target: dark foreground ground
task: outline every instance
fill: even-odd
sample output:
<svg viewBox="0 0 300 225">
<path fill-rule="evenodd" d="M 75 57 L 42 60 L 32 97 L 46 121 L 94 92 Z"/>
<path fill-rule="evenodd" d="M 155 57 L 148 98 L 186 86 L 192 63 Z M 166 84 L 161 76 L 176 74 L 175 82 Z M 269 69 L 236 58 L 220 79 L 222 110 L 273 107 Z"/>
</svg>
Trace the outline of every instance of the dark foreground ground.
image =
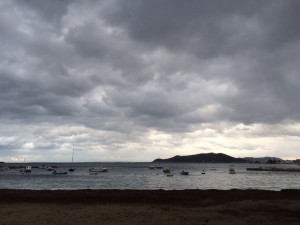
<svg viewBox="0 0 300 225">
<path fill-rule="evenodd" d="M 292 225 L 300 225 L 300 190 L 284 190 L 279 192 L 252 190 L 231 190 L 227 191 L 213 190 L 192 190 L 174 191 L 152 190 L 108 190 L 40 191 L 18 190 L 8 190 L 0 189 L 0 225 L 21 225 L 25 224 L 32 225 L 36 224 L 43 225 L 71 225 L 118 224 L 161 225 L 174 224 L 183 225 L 187 224 L 208 225 L 245 225 L 256 224 L 281 225 L 285 224 Z"/>
</svg>

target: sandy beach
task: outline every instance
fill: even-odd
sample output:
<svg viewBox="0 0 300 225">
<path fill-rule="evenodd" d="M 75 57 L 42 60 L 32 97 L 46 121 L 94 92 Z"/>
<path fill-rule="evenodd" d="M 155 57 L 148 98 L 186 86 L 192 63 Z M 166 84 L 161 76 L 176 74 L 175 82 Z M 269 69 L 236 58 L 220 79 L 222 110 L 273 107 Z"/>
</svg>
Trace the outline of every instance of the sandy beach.
<svg viewBox="0 0 300 225">
<path fill-rule="evenodd" d="M 41 191 L 25 190 L 7 190 L 2 189 L 0 192 L 0 224 L 3 225 L 37 224 L 42 225 L 71 225 L 118 224 L 141 224 L 145 225 L 188 224 L 210 225 L 219 224 L 227 225 L 244 224 L 268 224 L 277 225 L 287 224 L 291 225 L 296 224 L 300 225 L 300 190 L 284 190 L 279 192 L 256 190 L 230 190 L 226 191 L 214 190 L 184 190 L 180 191 L 148 190 L 63 190 L 50 191 L 46 190 Z"/>
</svg>

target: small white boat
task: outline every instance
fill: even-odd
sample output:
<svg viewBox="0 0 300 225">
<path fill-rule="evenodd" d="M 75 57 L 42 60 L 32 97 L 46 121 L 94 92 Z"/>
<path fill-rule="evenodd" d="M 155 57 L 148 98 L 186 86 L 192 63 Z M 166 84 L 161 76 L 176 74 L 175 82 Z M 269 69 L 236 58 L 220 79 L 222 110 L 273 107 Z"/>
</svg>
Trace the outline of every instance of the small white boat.
<svg viewBox="0 0 300 225">
<path fill-rule="evenodd" d="M 162 169 L 162 165 L 161 167 L 160 162 L 156 167 L 155 165 L 155 169 Z"/>
<path fill-rule="evenodd" d="M 236 172 L 233 166 L 232 165 L 229 169 L 229 174 L 236 174 Z"/>
<path fill-rule="evenodd" d="M 20 170 L 20 172 L 25 173 L 30 173 L 32 169 L 32 167 L 30 166 L 26 166 L 26 167 Z"/>
<path fill-rule="evenodd" d="M 47 169 L 49 171 L 54 171 L 54 168 L 50 166 L 48 166 Z"/>
<path fill-rule="evenodd" d="M 92 168 L 88 170 L 91 172 L 108 172 L 108 168 L 100 167 L 95 167 L 97 168 Z"/>
<path fill-rule="evenodd" d="M 181 173 L 181 175 L 189 175 L 189 172 L 187 171 L 182 170 Z"/>
<path fill-rule="evenodd" d="M 164 167 L 163 169 L 163 173 L 170 173 L 170 168 L 168 167 Z"/>
</svg>

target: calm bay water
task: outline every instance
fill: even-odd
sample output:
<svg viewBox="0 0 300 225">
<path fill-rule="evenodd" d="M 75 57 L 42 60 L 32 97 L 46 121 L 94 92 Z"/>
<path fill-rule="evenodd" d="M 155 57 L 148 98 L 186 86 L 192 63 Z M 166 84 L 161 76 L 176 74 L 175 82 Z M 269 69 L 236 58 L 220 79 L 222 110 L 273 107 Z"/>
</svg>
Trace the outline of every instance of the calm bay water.
<svg viewBox="0 0 300 225">
<path fill-rule="evenodd" d="M 257 189 L 270 190 L 293 189 L 300 189 L 300 172 L 264 172 L 246 171 L 247 167 L 269 166 L 271 165 L 237 164 L 233 164 L 237 174 L 229 174 L 228 170 L 231 164 L 168 163 L 162 165 L 170 168 L 174 177 L 167 177 L 161 169 L 150 170 L 149 166 L 155 165 L 151 163 L 75 163 L 76 168 L 75 172 L 70 172 L 66 175 L 53 175 L 48 171 L 44 169 L 33 168 L 31 173 L 27 174 L 23 174 L 17 169 L 13 169 L 0 172 L 0 189 L 8 188 L 9 189 L 27 189 L 38 190 L 45 189 L 49 190 L 60 189 L 162 189 L 171 190 L 194 189 L 218 189 L 222 190 L 233 189 Z M 96 175 L 89 175 L 89 169 L 93 167 L 99 167 L 104 166 L 110 170 L 106 173 L 99 173 Z M 56 170 L 68 171 L 71 165 L 66 163 L 47 164 L 46 165 L 55 165 L 59 167 Z M 300 166 L 294 165 L 272 165 L 275 167 L 293 167 L 300 168 Z M 184 176 L 179 173 L 183 170 L 189 171 L 190 175 Z M 31 166 L 39 166 L 42 164 L 32 163 Z M 201 174 L 204 168 L 205 174 Z"/>
</svg>

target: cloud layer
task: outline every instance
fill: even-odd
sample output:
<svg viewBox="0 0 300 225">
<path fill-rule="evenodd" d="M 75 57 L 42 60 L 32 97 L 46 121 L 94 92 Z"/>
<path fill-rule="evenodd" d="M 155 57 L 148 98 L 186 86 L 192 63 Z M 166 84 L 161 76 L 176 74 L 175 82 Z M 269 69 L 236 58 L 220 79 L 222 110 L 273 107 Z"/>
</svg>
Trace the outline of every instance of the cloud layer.
<svg viewBox="0 0 300 225">
<path fill-rule="evenodd" d="M 222 152 L 236 156 L 260 156 L 271 155 L 287 158 L 299 157 L 300 117 L 300 106 L 298 102 L 300 95 L 300 65 L 298 61 L 300 57 L 300 2 L 295 0 L 272 1 L 268 0 L 243 1 L 231 0 L 225 2 L 210 0 L 204 1 L 159 0 L 143 1 L 139 0 L 65 1 L 3 0 L 0 4 L 0 39 L 1 43 L 0 64 L 0 160 L 15 161 L 26 159 L 33 161 L 67 161 L 74 145 L 78 150 L 78 161 L 150 161 L 157 157 L 168 157 L 177 154 L 183 155 L 205 152 Z"/>
</svg>

